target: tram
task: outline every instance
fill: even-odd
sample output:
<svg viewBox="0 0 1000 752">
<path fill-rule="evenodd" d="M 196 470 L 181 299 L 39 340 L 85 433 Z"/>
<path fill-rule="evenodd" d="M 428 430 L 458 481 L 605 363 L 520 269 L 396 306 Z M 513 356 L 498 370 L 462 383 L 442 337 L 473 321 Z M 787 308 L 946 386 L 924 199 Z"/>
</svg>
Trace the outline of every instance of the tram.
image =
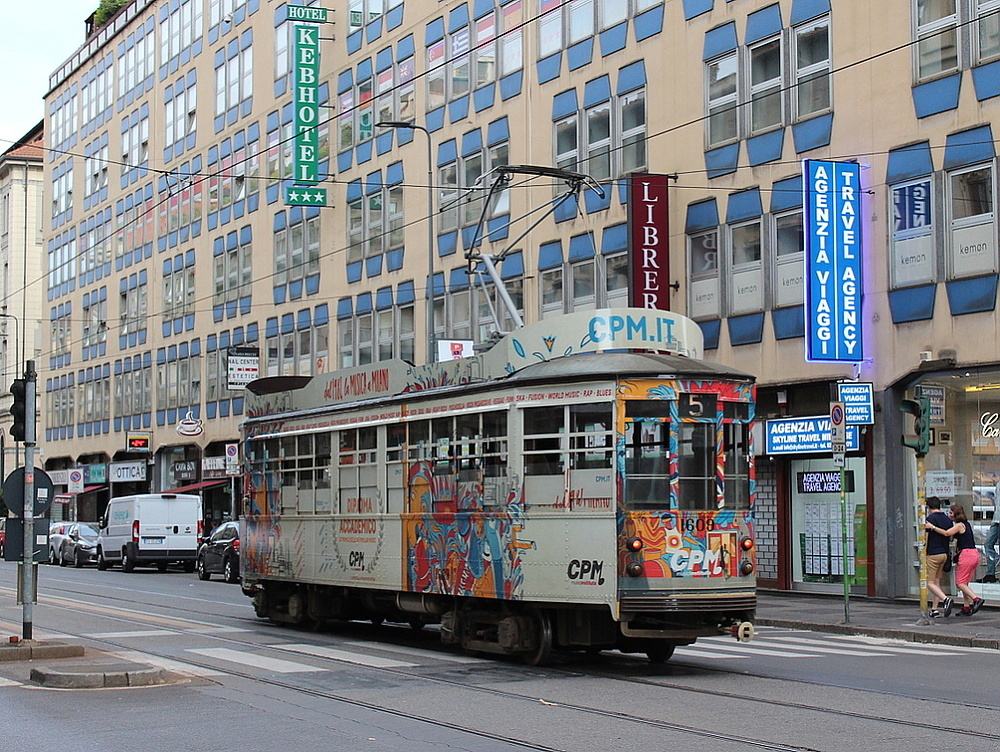
<svg viewBox="0 0 1000 752">
<path fill-rule="evenodd" d="M 672 312 L 627 308 L 573 313 L 520 328 L 477 356 L 419 366 L 395 359 L 311 377 L 283 376 L 259 379 L 249 384 L 242 438 L 246 472 L 241 560 L 243 589 L 261 618 L 310 628 L 343 619 L 439 624 L 441 639 L 473 653 L 516 655 L 536 666 L 554 650 L 595 652 L 606 649 L 645 653 L 658 663 L 701 636 L 724 634 L 750 640 L 755 609 L 754 480 L 751 434 L 756 386 L 748 374 L 702 361 L 702 333 L 695 323 Z"/>
</svg>

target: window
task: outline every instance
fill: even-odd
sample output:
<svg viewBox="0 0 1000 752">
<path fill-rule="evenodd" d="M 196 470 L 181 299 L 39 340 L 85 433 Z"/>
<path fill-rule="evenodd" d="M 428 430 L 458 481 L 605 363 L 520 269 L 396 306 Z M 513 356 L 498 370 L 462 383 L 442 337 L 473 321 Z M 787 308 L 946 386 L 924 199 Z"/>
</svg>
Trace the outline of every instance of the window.
<svg viewBox="0 0 1000 752">
<path fill-rule="evenodd" d="M 165 351 L 161 350 L 157 356 L 158 363 L 156 367 L 156 410 L 163 410 L 193 407 L 201 404 L 201 357 L 197 354 L 191 354 L 185 357 L 178 357 L 167 361 Z M 197 351 L 197 341 L 192 343 L 190 350 Z M 177 420 L 184 419 L 184 413 L 178 413 Z"/>
<path fill-rule="evenodd" d="M 284 229 L 276 231 L 274 235 L 274 285 L 281 286 L 303 280 L 307 277 L 319 274 L 320 268 L 320 217 L 318 213 L 301 219 Z"/>
<path fill-rule="evenodd" d="M 900 287 L 937 281 L 934 237 L 932 180 L 928 177 L 890 187 L 894 218 L 891 239 L 890 262 L 892 287 Z"/>
<path fill-rule="evenodd" d="M 83 315 L 84 319 L 81 344 L 84 348 L 107 343 L 107 310 L 106 287 L 100 290 L 92 292 L 89 297 L 84 296 Z"/>
<path fill-rule="evenodd" d="M 163 9 L 160 14 L 160 64 L 165 65 L 186 50 L 203 35 L 202 16 L 203 0 L 183 0 L 179 3 L 173 3 Z"/>
<path fill-rule="evenodd" d="M 829 20 L 824 18 L 793 30 L 795 40 L 796 60 L 795 101 L 797 118 L 801 119 L 829 109 L 831 105 L 830 84 L 830 63 Z"/>
<path fill-rule="evenodd" d="M 165 147 L 173 147 L 173 156 L 177 156 L 186 149 L 194 146 L 194 137 L 196 130 L 196 115 L 197 95 L 194 69 L 185 77 L 180 78 L 171 86 L 167 86 L 164 113 L 164 139 Z M 189 135 L 193 139 L 188 142 Z"/>
<path fill-rule="evenodd" d="M 775 307 L 784 307 L 803 304 L 804 298 L 804 241 L 802 212 L 799 210 L 774 216 L 772 245 L 774 249 L 775 261 L 774 288 L 773 303 Z"/>
<path fill-rule="evenodd" d="M 735 315 L 763 310 L 764 301 L 763 288 L 763 270 L 761 252 L 762 219 L 756 219 L 749 222 L 731 225 L 729 229 L 730 237 L 730 272 L 731 276 L 729 302 L 730 313 Z"/>
<path fill-rule="evenodd" d="M 225 23 L 224 31 L 228 30 L 234 26 L 233 22 L 235 12 L 239 9 L 246 5 L 247 0 L 210 0 L 210 25 L 215 26 L 221 22 Z"/>
<path fill-rule="evenodd" d="M 249 232 L 239 232 L 239 240 L 236 232 L 230 233 L 223 245 L 218 238 L 215 245 L 213 305 L 218 306 L 238 301 L 251 296 L 253 277 L 252 243 Z"/>
<path fill-rule="evenodd" d="M 85 423 L 101 422 L 109 420 L 111 404 L 110 395 L 110 376 L 97 377 L 95 368 L 95 374 L 79 384 L 79 399 L 80 409 L 78 418 L 80 422 Z"/>
<path fill-rule="evenodd" d="M 137 110 L 122 121 L 122 164 L 121 171 L 123 176 L 128 175 L 132 169 L 145 166 L 148 162 L 149 152 L 149 126 L 148 111 L 144 107 L 142 111 Z"/>
<path fill-rule="evenodd" d="M 950 278 L 956 278 L 995 273 L 998 267 L 995 212 L 995 177 L 993 164 L 987 164 L 954 171 L 946 175 L 947 187 L 947 200 L 950 211 L 950 247 L 951 261 Z"/>
<path fill-rule="evenodd" d="M 194 252 L 187 254 L 186 265 L 180 256 L 174 262 L 172 271 L 165 272 L 163 280 L 163 320 L 164 324 L 189 316 L 193 316 L 195 312 L 196 284 L 196 278 L 194 264 Z"/>
<path fill-rule="evenodd" d="M 108 148 L 107 137 L 94 141 L 87 149 L 85 161 L 86 177 L 86 186 L 85 195 L 89 197 L 107 187 L 108 183 Z"/>
<path fill-rule="evenodd" d="M 72 318 L 64 306 L 53 310 L 51 316 L 51 327 L 50 340 L 52 356 L 56 357 L 70 354 L 70 346 L 74 339 L 72 328 Z M 0 326 L 6 327 L 1 330 L 7 333 L 6 320 Z"/>
<path fill-rule="evenodd" d="M 721 314 L 720 295 L 718 230 L 712 230 L 688 235 L 689 273 L 691 278 L 688 303 L 690 316 L 695 320 L 718 318 Z"/>
<path fill-rule="evenodd" d="M 374 258 L 386 252 L 398 249 L 403 246 L 405 234 L 404 228 L 403 187 L 399 185 L 379 187 L 368 185 L 368 189 L 375 188 L 372 192 L 348 202 L 348 256 L 347 260 L 348 264 L 360 262 L 367 258 Z"/>
<path fill-rule="evenodd" d="M 557 168 L 586 173 L 598 181 L 606 181 L 646 166 L 646 123 L 645 88 L 638 88 L 553 121 L 553 135 L 554 163 Z M 553 189 L 557 196 L 565 190 L 560 184 Z"/>
<path fill-rule="evenodd" d="M 594 255 L 563 263 L 557 266 L 540 270 L 540 316 L 544 318 L 570 312 L 626 304 L 628 293 L 628 266 L 627 253 L 618 253 L 606 255 L 598 254 L 594 248 Z"/>
<path fill-rule="evenodd" d="M 500 62 L 500 75 L 504 76 L 523 69 L 523 41 L 522 32 L 520 28 L 521 20 L 522 0 L 516 0 L 505 5 L 501 9 L 503 35 L 500 40 L 501 49 Z"/>
<path fill-rule="evenodd" d="M 137 275 L 133 275 L 128 279 L 127 286 L 123 283 L 120 294 L 119 331 L 119 336 L 134 334 L 139 331 L 147 328 L 146 318 L 148 301 L 147 284 L 139 281 Z"/>
<path fill-rule="evenodd" d="M 243 48 L 236 51 L 231 56 L 224 59 L 216 66 L 216 98 L 215 113 L 216 117 L 224 115 L 230 110 L 237 108 L 244 102 L 251 99 L 253 91 L 253 47 L 249 44 Z M 226 48 L 222 48 L 218 54 L 225 54 Z"/>
<path fill-rule="evenodd" d="M 773 130 L 791 122 L 801 121 L 830 110 L 832 104 L 829 17 L 823 16 L 755 41 L 745 47 L 730 50 L 705 62 L 706 147 L 710 149 Z"/>
<path fill-rule="evenodd" d="M 427 88 L 426 92 L 428 112 L 444 105 L 446 101 L 446 43 L 444 39 L 427 46 L 427 59 L 426 71 Z"/>
<path fill-rule="evenodd" d="M 958 69 L 958 38 L 957 25 L 958 17 L 957 0 L 916 0 L 917 53 L 917 79 L 922 80 Z"/>
<path fill-rule="evenodd" d="M 708 130 L 708 146 L 713 147 L 738 139 L 737 80 L 738 68 L 737 55 L 734 53 L 707 63 Z"/>
<path fill-rule="evenodd" d="M 123 364 L 121 361 L 115 363 L 114 396 L 114 403 L 113 408 L 115 417 L 131 416 L 152 412 L 152 369 L 147 355 L 146 365 L 141 365 L 141 360 L 138 356 L 133 359 L 126 358 Z"/>
<path fill-rule="evenodd" d="M 359 30 L 367 23 L 378 18 L 392 9 L 402 4 L 403 0 L 349 0 L 348 12 L 349 26 L 349 34 Z"/>
</svg>

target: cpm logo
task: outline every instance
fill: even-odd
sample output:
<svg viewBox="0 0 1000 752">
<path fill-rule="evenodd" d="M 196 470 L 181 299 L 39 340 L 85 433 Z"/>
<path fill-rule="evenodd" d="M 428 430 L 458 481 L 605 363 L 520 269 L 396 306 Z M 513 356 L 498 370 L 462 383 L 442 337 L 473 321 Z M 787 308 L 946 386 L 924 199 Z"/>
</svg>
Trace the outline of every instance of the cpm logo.
<svg viewBox="0 0 1000 752">
<path fill-rule="evenodd" d="M 574 559 L 569 564 L 567 570 L 567 575 L 570 580 L 578 581 L 584 584 L 593 584 L 602 585 L 606 582 L 603 573 L 604 562 L 595 560 L 578 560 Z"/>
</svg>

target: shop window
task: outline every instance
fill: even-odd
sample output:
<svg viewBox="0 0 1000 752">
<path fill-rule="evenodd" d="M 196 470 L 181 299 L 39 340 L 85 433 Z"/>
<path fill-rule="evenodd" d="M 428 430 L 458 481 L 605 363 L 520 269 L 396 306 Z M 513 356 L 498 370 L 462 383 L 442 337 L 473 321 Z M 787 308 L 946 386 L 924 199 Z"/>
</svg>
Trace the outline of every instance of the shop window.
<svg viewBox="0 0 1000 752">
<path fill-rule="evenodd" d="M 993 273 L 997 272 L 997 235 L 994 198 L 995 192 L 995 173 L 992 165 L 980 165 L 947 174 L 948 204 L 950 208 L 950 278 L 958 278 Z"/>
<path fill-rule="evenodd" d="M 894 288 L 933 282 L 937 279 L 934 236 L 932 180 L 929 176 L 918 180 L 892 186 L 890 190 L 894 216 L 891 240 L 890 265 L 891 283 Z"/>
<path fill-rule="evenodd" d="M 719 257 L 718 230 L 712 230 L 688 235 L 689 272 L 691 277 L 688 306 L 689 314 L 695 320 L 715 319 L 721 315 L 719 277 Z"/>
</svg>

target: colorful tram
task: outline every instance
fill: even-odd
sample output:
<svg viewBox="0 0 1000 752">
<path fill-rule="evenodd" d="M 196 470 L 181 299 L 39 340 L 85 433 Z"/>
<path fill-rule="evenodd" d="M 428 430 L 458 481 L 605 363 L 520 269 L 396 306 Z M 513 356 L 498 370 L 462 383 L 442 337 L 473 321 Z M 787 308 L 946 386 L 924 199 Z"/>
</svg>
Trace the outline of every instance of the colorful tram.
<svg viewBox="0 0 1000 752">
<path fill-rule="evenodd" d="M 241 565 L 244 589 L 260 617 L 312 628 L 337 620 L 401 621 L 417 626 L 439 622 L 442 640 L 472 652 L 517 655 L 536 665 L 553 650 L 645 652 L 653 661 L 667 660 L 677 646 L 722 633 L 750 640 L 755 609 L 754 484 L 751 439 L 755 387 L 751 376 L 701 360 L 701 331 L 693 322 L 665 310 L 611 309 L 571 314 L 518 329 L 480 356 L 420 366 L 393 360 L 311 377 L 270 377 L 250 383 L 243 431 L 246 474 Z"/>
</svg>

